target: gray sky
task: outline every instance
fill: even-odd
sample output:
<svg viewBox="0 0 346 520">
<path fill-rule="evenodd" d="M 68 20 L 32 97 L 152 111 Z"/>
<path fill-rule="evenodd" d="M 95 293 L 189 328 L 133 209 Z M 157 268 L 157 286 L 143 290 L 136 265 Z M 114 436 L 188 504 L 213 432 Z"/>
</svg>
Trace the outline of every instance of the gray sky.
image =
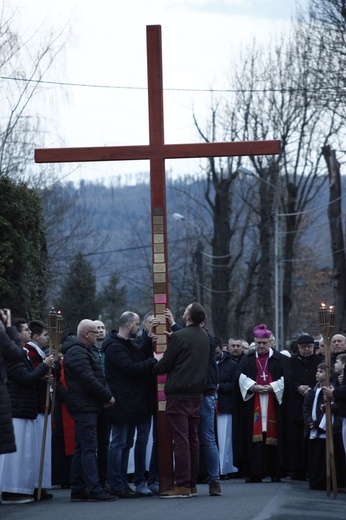
<svg viewBox="0 0 346 520">
<path fill-rule="evenodd" d="M 9 4 L 20 5 L 16 15 L 21 31 L 30 31 L 40 25 L 48 31 L 51 26 L 61 27 L 68 21 L 72 34 L 65 49 L 64 70 L 52 69 L 46 79 L 76 84 L 94 85 L 94 87 L 70 86 L 64 88 L 64 95 L 58 95 L 52 104 L 52 88 L 47 88 L 47 95 L 43 92 L 39 101 L 39 110 L 56 124 L 56 135 L 48 134 L 45 146 L 90 146 L 148 144 L 148 134 L 146 78 L 146 25 L 157 24 L 162 25 L 163 55 L 163 83 L 165 89 L 187 89 L 183 91 L 166 90 L 164 96 L 165 124 L 165 139 L 166 143 L 197 142 L 198 136 L 192 120 L 192 109 L 203 119 L 210 104 L 210 94 L 192 92 L 193 89 L 222 89 L 227 87 L 227 73 L 230 61 L 238 51 L 240 45 L 252 42 L 254 38 L 259 42 L 267 41 L 276 32 L 286 27 L 295 9 L 296 0 L 128 0 L 122 1 L 96 0 L 10 0 Z M 150 165 L 145 162 L 128 163 L 97 163 L 80 165 L 68 178 L 74 181 L 83 178 L 93 180 L 104 180 L 128 173 L 148 171 Z M 184 161 L 167 161 L 165 170 L 177 173 L 187 170 L 198 171 L 199 160 Z M 70 165 L 62 169 L 62 176 L 76 167 Z M 96 86 L 109 86 L 114 88 L 96 88 Z M 301 0 L 299 4 L 306 4 L 308 0 Z"/>
</svg>

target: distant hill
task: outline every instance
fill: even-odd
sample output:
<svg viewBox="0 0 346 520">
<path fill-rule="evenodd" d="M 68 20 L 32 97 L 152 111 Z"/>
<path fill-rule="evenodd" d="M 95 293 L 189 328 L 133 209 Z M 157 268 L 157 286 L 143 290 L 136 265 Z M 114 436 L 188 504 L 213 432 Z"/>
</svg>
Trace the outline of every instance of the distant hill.
<svg viewBox="0 0 346 520">
<path fill-rule="evenodd" d="M 128 289 L 129 303 L 136 307 L 150 308 L 152 304 L 151 283 L 151 257 L 150 192 L 149 183 L 141 182 L 133 186 L 106 186 L 100 183 L 81 182 L 77 187 L 70 183 L 63 186 L 70 199 L 77 201 L 75 209 L 77 215 L 86 215 L 85 232 L 79 233 L 79 237 L 73 240 L 56 255 L 55 260 L 61 267 L 55 271 L 60 273 L 53 283 L 53 294 L 57 292 L 69 262 L 77 250 L 81 250 L 94 266 L 100 291 L 112 272 L 116 271 Z M 183 269 L 187 277 L 190 264 L 190 275 L 197 238 L 201 238 L 206 252 L 210 251 L 210 242 L 212 231 L 212 221 L 204 196 L 204 183 L 202 179 L 188 178 L 183 180 L 167 181 L 167 218 L 169 245 L 169 270 L 173 291 L 182 291 L 175 284 L 182 277 Z M 305 243 L 315 251 L 313 260 L 322 268 L 330 267 L 331 263 L 329 228 L 327 217 L 328 189 L 323 189 L 316 197 L 311 208 L 310 227 L 301 237 L 301 243 Z M 184 216 L 185 220 L 177 221 L 172 218 L 173 213 L 178 213 Z M 72 219 L 62 226 L 67 234 Z M 239 200 L 238 205 L 239 210 L 243 202 Z"/>
</svg>

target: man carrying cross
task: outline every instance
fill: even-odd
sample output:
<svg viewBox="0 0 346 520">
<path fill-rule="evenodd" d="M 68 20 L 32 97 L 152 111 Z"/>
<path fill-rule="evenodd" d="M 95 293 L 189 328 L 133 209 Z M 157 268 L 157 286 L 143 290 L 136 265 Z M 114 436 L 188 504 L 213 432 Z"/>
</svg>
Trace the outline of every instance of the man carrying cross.
<svg viewBox="0 0 346 520">
<path fill-rule="evenodd" d="M 280 482 L 280 477 L 286 473 L 287 465 L 287 454 L 291 453 L 289 445 L 290 424 L 292 415 L 290 412 L 292 400 L 288 398 L 292 391 L 292 379 L 287 359 L 281 354 L 271 348 L 271 331 L 262 323 L 254 328 L 255 351 L 243 357 L 239 365 L 237 381 L 234 391 L 234 402 L 233 421 L 234 425 L 233 436 L 233 442 L 234 464 L 238 467 L 242 475 L 246 477 L 246 483 L 261 482 L 263 477 L 270 476 L 272 482 Z"/>
</svg>

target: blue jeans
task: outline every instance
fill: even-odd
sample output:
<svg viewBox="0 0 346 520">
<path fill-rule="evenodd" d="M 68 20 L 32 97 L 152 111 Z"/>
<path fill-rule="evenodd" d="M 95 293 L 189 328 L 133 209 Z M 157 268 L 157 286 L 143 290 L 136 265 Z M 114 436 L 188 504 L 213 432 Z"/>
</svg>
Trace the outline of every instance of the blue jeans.
<svg viewBox="0 0 346 520">
<path fill-rule="evenodd" d="M 75 422 L 75 438 L 76 446 L 71 465 L 70 476 L 71 493 L 78 493 L 86 489 L 92 494 L 104 493 L 99 481 L 97 462 L 97 421 L 98 413 L 83 412 L 81 413 L 73 413 L 71 415 Z"/>
<path fill-rule="evenodd" d="M 145 475 L 146 465 L 147 447 L 151 424 L 152 426 L 152 449 L 150 458 L 148 484 L 153 484 L 159 482 L 158 467 L 158 451 L 157 428 L 157 418 L 156 413 L 149 419 L 147 423 L 138 424 L 136 427 L 137 431 L 134 453 L 134 478 L 135 486 L 146 480 Z"/>
<path fill-rule="evenodd" d="M 215 435 L 215 396 L 204 396 L 202 399 L 202 403 L 200 409 L 200 419 L 198 432 L 199 436 L 201 453 L 202 452 L 208 476 L 208 481 L 215 480 L 219 480 L 220 477 L 219 472 L 219 455 Z"/>
<path fill-rule="evenodd" d="M 146 463 L 146 455 L 148 440 L 151 424 L 151 420 L 147 421 L 149 422 L 139 424 L 136 426 L 137 434 L 134 451 L 134 481 L 135 485 L 139 485 L 142 482 L 146 481 L 145 475 Z"/>
<path fill-rule="evenodd" d="M 159 481 L 158 460 L 158 440 L 157 427 L 158 429 L 157 422 L 157 413 L 155 410 L 152 419 L 152 436 L 153 440 L 152 449 L 149 468 L 149 472 L 148 485 L 160 482 Z"/>
<path fill-rule="evenodd" d="M 127 476 L 128 466 L 129 452 L 133 445 L 135 426 L 131 425 L 119 425 L 113 424 L 111 430 L 111 440 L 109 449 L 108 466 L 108 480 L 111 492 L 117 491 L 128 486 Z"/>
</svg>

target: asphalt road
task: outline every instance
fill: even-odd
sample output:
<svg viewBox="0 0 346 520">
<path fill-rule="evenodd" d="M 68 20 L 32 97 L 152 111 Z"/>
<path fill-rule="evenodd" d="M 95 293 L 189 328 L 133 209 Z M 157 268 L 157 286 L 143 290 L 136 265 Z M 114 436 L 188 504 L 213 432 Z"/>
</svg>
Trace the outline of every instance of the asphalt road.
<svg viewBox="0 0 346 520">
<path fill-rule="evenodd" d="M 174 499 L 161 499 L 157 497 L 151 497 L 135 499 L 120 499 L 114 502 L 106 503 L 69 503 L 70 490 L 53 489 L 54 499 L 30 504 L 11 506 L 0 505 L 0 518 L 8 520 L 130 520 L 213 520 L 221 519 L 242 520 L 320 520 L 346 520 L 346 493 L 339 493 L 335 500 L 332 495 L 327 497 L 325 491 L 315 491 L 309 490 L 307 482 L 298 482 L 287 479 L 281 483 L 272 483 L 266 480 L 261 484 L 245 484 L 241 478 L 222 482 L 222 497 L 209 497 L 207 484 L 198 485 L 199 496 L 194 498 Z"/>
</svg>

